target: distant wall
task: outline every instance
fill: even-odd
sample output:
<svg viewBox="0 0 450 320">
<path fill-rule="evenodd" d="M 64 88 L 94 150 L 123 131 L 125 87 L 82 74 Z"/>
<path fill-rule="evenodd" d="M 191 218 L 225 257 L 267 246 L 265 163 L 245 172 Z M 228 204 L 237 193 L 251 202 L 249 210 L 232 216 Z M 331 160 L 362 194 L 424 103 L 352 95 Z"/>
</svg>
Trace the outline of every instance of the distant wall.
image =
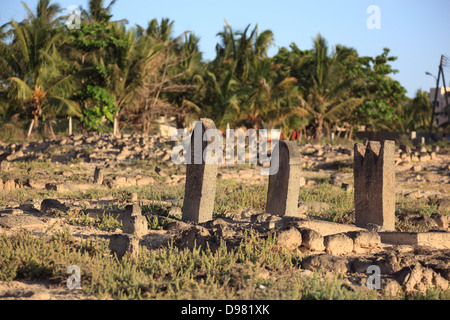
<svg viewBox="0 0 450 320">
<path fill-rule="evenodd" d="M 399 132 L 377 131 L 360 131 L 355 133 L 356 138 L 361 139 L 365 138 L 371 141 L 393 140 L 396 141 L 403 135 L 410 137 L 413 142 L 420 142 L 422 137 L 428 138 L 428 133 L 424 132 L 415 132 L 415 138 L 414 136 L 414 132 Z M 441 133 L 433 133 L 434 139 L 441 139 L 444 135 Z"/>
</svg>

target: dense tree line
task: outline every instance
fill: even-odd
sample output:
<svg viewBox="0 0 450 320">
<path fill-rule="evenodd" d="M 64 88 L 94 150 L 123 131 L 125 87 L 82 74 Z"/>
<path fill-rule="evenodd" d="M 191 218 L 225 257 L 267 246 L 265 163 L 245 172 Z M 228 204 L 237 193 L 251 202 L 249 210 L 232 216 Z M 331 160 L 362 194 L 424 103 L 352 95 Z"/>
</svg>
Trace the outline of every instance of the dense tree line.
<svg viewBox="0 0 450 320">
<path fill-rule="evenodd" d="M 128 21 L 113 21 L 111 11 L 114 1 L 105 7 L 102 0 L 90 0 L 86 10 L 82 10 L 80 28 L 68 28 L 65 24 L 68 18 L 59 5 L 48 0 L 40 0 L 35 11 L 24 4 L 28 14 L 21 22 L 11 21 L 0 28 L 0 125 L 27 125 L 33 119 L 33 130 L 55 118 L 76 117 L 86 130 L 111 131 L 113 122 L 119 123 L 121 129 L 128 128 L 134 131 L 149 132 L 153 129 L 153 120 L 160 115 L 175 117 L 178 127 L 183 127 L 191 120 L 200 116 L 211 117 L 222 130 L 229 124 L 233 128 L 244 126 L 248 128 L 281 128 L 285 139 L 307 134 L 317 139 L 332 132 L 350 134 L 356 126 L 362 125 L 371 130 L 395 130 L 404 131 L 425 129 L 429 124 L 431 108 L 427 94 L 419 90 L 414 99 L 408 99 L 401 84 L 389 76 L 397 72 L 389 64 L 396 60 L 386 47 L 377 57 L 359 56 L 356 50 L 339 44 L 331 48 L 319 33 L 313 40 L 311 50 L 302 50 L 293 42 L 289 48 L 280 48 L 276 56 L 268 57 L 268 48 L 274 44 L 274 34 L 269 30 L 259 30 L 257 26 L 248 25 L 241 30 L 235 30 L 225 22 L 224 29 L 217 33 L 216 57 L 211 61 L 204 61 L 198 47 L 199 39 L 192 31 L 175 37 L 172 31 L 174 22 L 169 19 L 151 20 L 147 26 L 127 27 Z"/>
</svg>

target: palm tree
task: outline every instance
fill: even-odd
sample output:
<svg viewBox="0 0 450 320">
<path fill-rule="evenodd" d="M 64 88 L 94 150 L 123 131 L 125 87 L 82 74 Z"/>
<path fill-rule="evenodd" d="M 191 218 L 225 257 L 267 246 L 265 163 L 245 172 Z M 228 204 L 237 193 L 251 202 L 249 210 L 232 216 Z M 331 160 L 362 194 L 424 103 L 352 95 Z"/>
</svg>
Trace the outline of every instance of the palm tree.
<svg viewBox="0 0 450 320">
<path fill-rule="evenodd" d="M 39 15 L 35 16 L 30 9 L 25 5 L 28 11 L 28 19 L 20 23 L 11 20 L 13 40 L 9 49 L 1 59 L 11 67 L 13 71 L 7 81 L 9 96 L 14 99 L 30 106 L 34 122 L 34 131 L 38 126 L 38 121 L 45 111 L 61 114 L 74 115 L 80 113 L 77 103 L 69 99 L 78 80 L 76 74 L 65 74 L 58 65 L 61 60 L 58 50 L 61 33 L 56 33 L 54 17 L 58 9 L 58 5 L 52 5 L 46 0 L 40 0 L 37 6 Z"/>
<path fill-rule="evenodd" d="M 298 99 L 302 108 L 309 113 L 314 123 L 315 133 L 314 138 L 318 140 L 323 136 L 323 132 L 324 126 L 330 127 L 332 123 L 336 123 L 349 116 L 352 111 L 363 102 L 364 98 L 356 98 L 351 96 L 352 82 L 343 77 L 342 69 L 342 65 L 346 58 L 352 51 L 341 47 L 334 51 L 329 55 L 326 41 L 319 33 L 313 43 L 313 54 L 310 59 L 314 62 L 312 72 L 312 87 L 306 89 L 302 95 L 298 95 Z"/>
<path fill-rule="evenodd" d="M 155 39 L 162 43 L 167 43 L 172 40 L 172 37 L 171 37 L 173 29 L 174 21 L 172 21 L 168 18 L 162 18 L 160 23 L 158 25 L 158 23 L 157 19 L 152 19 L 148 24 L 148 26 L 146 30 L 146 35 L 151 38 Z"/>
<path fill-rule="evenodd" d="M 115 120 L 118 126 L 119 118 L 127 112 L 138 101 L 134 99 L 139 97 L 143 89 L 147 79 L 158 67 L 156 62 L 160 61 L 161 53 L 161 46 L 154 46 L 147 37 L 139 37 L 136 29 L 127 30 L 124 25 L 116 23 L 112 25 L 112 35 L 117 41 L 118 45 L 108 49 L 103 63 L 108 70 L 108 74 L 105 80 L 105 86 L 115 97 L 119 112 L 115 115 Z"/>
<path fill-rule="evenodd" d="M 257 24 L 248 36 L 250 25 L 249 25 L 242 31 L 234 32 L 225 20 L 226 24 L 223 31 L 217 34 L 221 39 L 221 43 L 216 45 L 216 58 L 213 64 L 214 69 L 217 70 L 224 68 L 232 71 L 236 78 L 244 85 L 247 81 L 250 74 L 250 70 L 255 59 L 259 60 L 267 57 L 268 48 L 273 44 L 273 35 L 272 31 L 268 30 L 263 31 L 260 35 L 258 32 L 258 28 Z"/>
<path fill-rule="evenodd" d="M 44 25 L 49 26 L 51 27 L 54 23 L 57 16 L 60 13 L 61 9 L 60 5 L 56 3 L 50 3 L 50 0 L 40 0 L 37 5 L 37 17 L 40 18 L 44 20 Z M 30 13 L 33 21 L 33 15 L 29 9 L 29 8 L 24 2 L 24 6 L 28 9 L 26 10 Z"/>
<path fill-rule="evenodd" d="M 286 119 L 295 115 L 302 116 L 308 115 L 293 98 L 297 92 L 295 86 L 297 83 L 297 79 L 289 76 L 283 77 L 277 77 L 276 73 L 279 67 L 269 58 L 263 59 L 255 59 L 252 65 L 248 85 L 246 88 L 248 95 L 243 95 L 244 102 L 242 108 L 241 119 L 246 121 L 249 126 L 255 129 L 262 128 L 264 124 L 269 127 L 282 126 Z"/>
<path fill-rule="evenodd" d="M 240 86 L 238 81 L 234 77 L 231 71 L 228 72 L 223 81 L 219 82 L 215 74 L 207 70 L 205 76 L 206 81 L 203 82 L 203 87 L 207 89 L 206 91 L 204 103 L 210 107 L 210 115 L 217 124 L 217 127 L 221 129 L 225 129 L 227 124 L 237 125 L 240 111 L 240 103 L 238 93 Z"/>
<path fill-rule="evenodd" d="M 431 119 L 432 105 L 427 92 L 420 90 L 417 90 L 414 98 L 402 103 L 397 107 L 396 112 L 396 118 L 393 127 L 397 130 L 403 132 L 425 130 L 429 128 L 429 124 Z"/>
<path fill-rule="evenodd" d="M 191 32 L 184 33 L 184 41 L 174 47 L 173 53 L 174 57 L 173 67 L 169 69 L 169 76 L 170 80 L 164 90 L 165 92 L 164 96 L 166 97 L 169 103 L 175 106 L 174 113 L 176 119 L 177 127 L 180 128 L 185 126 L 186 119 L 191 115 L 198 115 L 202 112 L 198 104 L 200 96 L 200 86 L 204 83 L 203 72 L 202 54 L 199 49 L 198 45 L 200 40 L 196 35 Z"/>
<path fill-rule="evenodd" d="M 113 5 L 115 4 L 116 0 L 112 0 L 108 6 L 104 7 L 104 0 L 89 0 L 88 3 L 88 11 L 84 11 L 85 20 L 86 20 L 91 23 L 100 23 L 109 22 L 112 17 L 111 10 Z"/>
</svg>

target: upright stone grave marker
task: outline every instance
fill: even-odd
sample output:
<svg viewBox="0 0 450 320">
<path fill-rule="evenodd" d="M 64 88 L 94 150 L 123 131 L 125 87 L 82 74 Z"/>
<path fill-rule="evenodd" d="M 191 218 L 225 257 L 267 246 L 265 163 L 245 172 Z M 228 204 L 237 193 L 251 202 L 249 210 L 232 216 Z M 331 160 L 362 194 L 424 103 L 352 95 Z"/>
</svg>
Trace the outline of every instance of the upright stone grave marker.
<svg viewBox="0 0 450 320">
<path fill-rule="evenodd" d="M 135 203 L 136 204 L 129 205 L 125 207 L 125 211 L 123 217 L 123 233 L 127 233 L 139 237 L 146 235 L 148 232 L 148 226 L 146 217 L 142 215 L 141 209 L 139 205 Z"/>
<path fill-rule="evenodd" d="M 355 212 L 356 226 L 365 228 L 371 224 L 381 226 L 383 230 L 395 230 L 395 171 L 394 167 L 395 145 L 394 141 L 387 140 L 382 142 L 370 141 L 366 147 L 361 144 L 355 144 L 354 151 L 354 190 Z"/>
<path fill-rule="evenodd" d="M 96 167 L 94 173 L 94 182 L 95 184 L 102 185 L 103 181 L 104 173 L 103 168 L 99 167 Z"/>
<path fill-rule="evenodd" d="M 299 216 L 298 204 L 301 170 L 301 155 L 295 142 L 280 140 L 274 148 L 272 153 L 271 166 L 269 174 L 269 182 L 266 207 L 266 212 L 282 216 Z"/>
<path fill-rule="evenodd" d="M 186 176 L 185 193 L 182 216 L 182 221 L 191 221 L 195 223 L 200 223 L 208 221 L 212 219 L 216 188 L 217 168 L 217 163 L 205 163 L 203 155 L 206 148 L 212 141 L 205 141 L 204 136 L 205 132 L 210 129 L 216 129 L 214 122 L 206 118 L 202 118 L 195 126 L 191 137 L 191 141 L 187 155 L 190 160 L 187 165 L 186 172 Z"/>
</svg>

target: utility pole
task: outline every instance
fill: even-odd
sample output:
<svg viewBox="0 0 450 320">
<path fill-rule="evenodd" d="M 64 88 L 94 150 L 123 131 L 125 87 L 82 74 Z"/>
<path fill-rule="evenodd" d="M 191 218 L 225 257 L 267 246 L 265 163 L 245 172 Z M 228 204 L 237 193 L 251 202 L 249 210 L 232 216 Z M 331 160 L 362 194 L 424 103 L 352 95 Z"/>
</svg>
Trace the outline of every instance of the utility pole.
<svg viewBox="0 0 450 320">
<path fill-rule="evenodd" d="M 436 79 L 436 86 L 434 99 L 433 103 L 432 116 L 430 124 L 429 132 L 429 136 L 430 140 L 432 136 L 432 131 L 435 113 L 437 100 L 439 86 L 439 82 L 441 74 L 442 74 L 443 84 L 444 90 L 444 94 L 446 101 L 447 106 L 449 105 L 448 100 L 444 75 L 443 69 L 444 61 L 447 58 L 443 55 L 441 55 L 441 58 L 440 62 L 438 75 Z"/>
</svg>

